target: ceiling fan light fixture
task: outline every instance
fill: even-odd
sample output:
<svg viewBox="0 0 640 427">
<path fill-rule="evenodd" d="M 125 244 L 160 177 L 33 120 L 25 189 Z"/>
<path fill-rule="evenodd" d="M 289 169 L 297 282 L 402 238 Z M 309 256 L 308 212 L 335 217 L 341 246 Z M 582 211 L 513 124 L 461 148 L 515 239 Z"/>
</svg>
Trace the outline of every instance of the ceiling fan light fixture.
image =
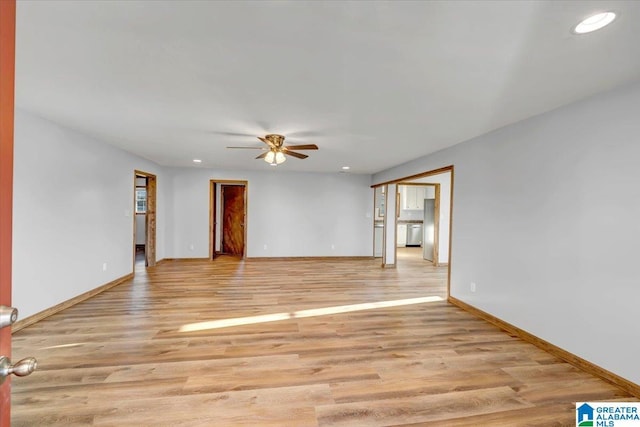
<svg viewBox="0 0 640 427">
<path fill-rule="evenodd" d="M 275 160 L 276 164 L 280 164 L 285 162 L 286 160 L 286 158 L 284 154 L 280 151 L 277 151 L 275 155 Z"/>
<path fill-rule="evenodd" d="M 273 164 L 276 157 L 276 153 L 272 150 L 268 152 L 264 158 L 264 161 L 270 164 Z"/>
</svg>

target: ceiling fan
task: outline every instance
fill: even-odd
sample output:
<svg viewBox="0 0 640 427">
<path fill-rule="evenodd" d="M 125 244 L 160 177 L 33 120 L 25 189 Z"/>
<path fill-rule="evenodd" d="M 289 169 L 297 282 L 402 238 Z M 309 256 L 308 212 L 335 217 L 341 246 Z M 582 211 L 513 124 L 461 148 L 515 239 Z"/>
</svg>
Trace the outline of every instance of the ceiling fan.
<svg viewBox="0 0 640 427">
<path fill-rule="evenodd" d="M 294 145 L 285 146 L 284 144 L 285 136 L 277 134 L 268 134 L 264 137 L 258 137 L 259 140 L 266 144 L 266 147 L 226 147 L 233 149 L 258 149 L 265 152 L 255 158 L 258 159 L 263 159 L 268 163 L 274 166 L 283 163 L 286 159 L 287 155 L 301 159 L 305 159 L 309 156 L 296 152 L 292 150 L 317 150 L 318 146 L 314 144 Z"/>
</svg>

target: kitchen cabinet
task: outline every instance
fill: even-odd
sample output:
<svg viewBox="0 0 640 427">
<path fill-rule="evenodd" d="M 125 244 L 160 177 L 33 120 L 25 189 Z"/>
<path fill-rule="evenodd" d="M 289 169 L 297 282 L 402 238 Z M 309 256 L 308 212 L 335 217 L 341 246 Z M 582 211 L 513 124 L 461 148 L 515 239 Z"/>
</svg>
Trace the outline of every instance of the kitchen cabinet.
<svg viewBox="0 0 640 427">
<path fill-rule="evenodd" d="M 403 196 L 402 209 L 407 210 L 423 210 L 424 202 L 425 197 L 426 198 L 426 186 L 410 185 L 406 185 L 402 187 L 402 194 Z"/>
<path fill-rule="evenodd" d="M 397 247 L 405 247 L 407 242 L 407 224 L 398 224 L 397 227 L 397 233 L 396 237 Z"/>
</svg>

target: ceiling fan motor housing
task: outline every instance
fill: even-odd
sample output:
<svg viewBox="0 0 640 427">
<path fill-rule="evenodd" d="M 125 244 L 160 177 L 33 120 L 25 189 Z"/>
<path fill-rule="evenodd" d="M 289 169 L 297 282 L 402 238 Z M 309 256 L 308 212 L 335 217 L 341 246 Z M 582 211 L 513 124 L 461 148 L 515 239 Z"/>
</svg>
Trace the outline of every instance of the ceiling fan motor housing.
<svg viewBox="0 0 640 427">
<path fill-rule="evenodd" d="M 283 135 L 275 134 L 269 134 L 265 136 L 265 139 L 272 143 L 274 146 L 280 148 L 283 144 L 285 138 Z"/>
</svg>

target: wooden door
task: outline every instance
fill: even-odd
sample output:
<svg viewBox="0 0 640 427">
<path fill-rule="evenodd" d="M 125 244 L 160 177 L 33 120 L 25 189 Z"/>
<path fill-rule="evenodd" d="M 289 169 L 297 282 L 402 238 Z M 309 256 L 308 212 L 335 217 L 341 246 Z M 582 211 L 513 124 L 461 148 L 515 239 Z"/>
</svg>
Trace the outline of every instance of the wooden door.
<svg viewBox="0 0 640 427">
<path fill-rule="evenodd" d="M 15 42 L 15 0 L 0 0 L 0 7 L 0 305 L 12 306 L 11 292 L 12 288 L 12 221 L 13 157 L 14 104 Z M 0 427 L 10 427 L 10 385 L 11 379 L 7 378 L 0 387 Z M 11 357 L 11 327 L 0 328 L 0 356 Z"/>
<path fill-rule="evenodd" d="M 221 185 L 222 212 L 222 252 L 227 254 L 239 256 L 244 256 L 245 238 L 245 234 L 244 230 L 245 224 L 245 185 Z"/>
<path fill-rule="evenodd" d="M 146 232 L 145 247 L 145 266 L 152 267 L 156 265 L 156 176 L 148 174 L 150 175 L 146 175 L 147 207 L 145 221 Z"/>
</svg>

